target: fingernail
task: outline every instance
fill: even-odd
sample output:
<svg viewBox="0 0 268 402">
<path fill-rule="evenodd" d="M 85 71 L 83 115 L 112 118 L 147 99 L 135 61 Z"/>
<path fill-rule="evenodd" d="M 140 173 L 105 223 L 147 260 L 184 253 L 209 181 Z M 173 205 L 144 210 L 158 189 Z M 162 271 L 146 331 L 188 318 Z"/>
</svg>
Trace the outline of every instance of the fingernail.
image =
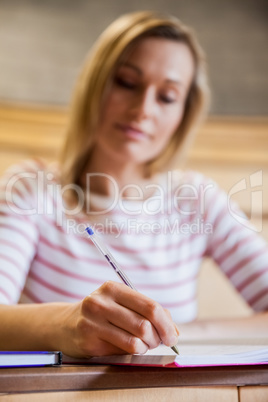
<svg viewBox="0 0 268 402">
<path fill-rule="evenodd" d="M 138 349 L 137 353 L 140 354 L 145 354 L 148 350 L 148 345 L 145 344 L 141 339 L 137 339 L 138 348 L 136 349 Z"/>
<path fill-rule="evenodd" d="M 140 349 L 142 349 L 143 350 L 139 353 L 141 354 L 145 354 L 148 350 L 149 349 L 148 346 L 147 346 L 144 344 L 143 343 L 144 347 Z"/>
<path fill-rule="evenodd" d="M 180 335 L 178 327 L 175 325 L 175 329 L 178 336 Z"/>
<path fill-rule="evenodd" d="M 178 336 L 174 335 L 170 338 L 170 346 L 175 346 L 178 342 Z"/>
</svg>

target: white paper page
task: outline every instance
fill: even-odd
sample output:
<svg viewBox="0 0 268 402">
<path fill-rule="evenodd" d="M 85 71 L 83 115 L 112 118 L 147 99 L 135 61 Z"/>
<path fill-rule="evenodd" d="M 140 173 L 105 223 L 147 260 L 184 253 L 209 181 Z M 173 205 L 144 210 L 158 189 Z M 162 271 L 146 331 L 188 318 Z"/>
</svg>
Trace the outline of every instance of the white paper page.
<svg viewBox="0 0 268 402">
<path fill-rule="evenodd" d="M 257 362 L 268 361 L 268 344 L 258 344 L 255 341 L 255 345 L 249 344 L 237 344 L 230 344 L 215 343 L 211 344 L 189 344 L 181 343 L 177 344 L 180 354 L 176 359 L 179 364 L 201 363 L 205 364 L 221 362 L 230 363 L 242 362 L 246 360 L 250 362 Z M 145 355 L 158 356 L 171 355 L 176 356 L 172 349 L 164 345 L 160 345 L 158 348 L 148 351 Z"/>
</svg>

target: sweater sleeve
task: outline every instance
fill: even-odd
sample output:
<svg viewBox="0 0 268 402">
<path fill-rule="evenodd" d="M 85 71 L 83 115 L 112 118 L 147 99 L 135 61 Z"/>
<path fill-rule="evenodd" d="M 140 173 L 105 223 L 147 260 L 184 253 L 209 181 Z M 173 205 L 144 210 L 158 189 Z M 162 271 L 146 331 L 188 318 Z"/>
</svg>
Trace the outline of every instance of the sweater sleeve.
<svg viewBox="0 0 268 402">
<path fill-rule="evenodd" d="M 0 182 L 0 303 L 5 304 L 14 304 L 18 302 L 22 291 L 24 287 L 31 264 L 35 254 L 38 240 L 38 232 L 37 219 L 38 215 L 36 199 L 37 167 L 35 162 L 31 161 L 26 161 L 11 168 L 5 173 Z"/>
<path fill-rule="evenodd" d="M 211 224 L 212 229 L 207 246 L 207 255 L 213 258 L 237 290 L 251 307 L 256 311 L 263 311 L 268 310 L 268 246 L 266 242 L 238 207 L 237 204 L 231 201 L 226 193 L 219 188 L 216 183 L 212 183 L 210 190 L 206 193 L 205 212 L 204 210 L 205 220 Z"/>
</svg>

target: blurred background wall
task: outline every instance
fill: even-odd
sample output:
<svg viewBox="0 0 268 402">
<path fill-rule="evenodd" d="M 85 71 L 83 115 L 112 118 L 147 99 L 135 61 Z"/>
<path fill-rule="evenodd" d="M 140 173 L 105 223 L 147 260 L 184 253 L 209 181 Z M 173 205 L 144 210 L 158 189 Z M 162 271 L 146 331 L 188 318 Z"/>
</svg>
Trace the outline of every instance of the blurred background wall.
<svg viewBox="0 0 268 402">
<path fill-rule="evenodd" d="M 268 36 L 268 4 L 267 0 L 137 0 L 128 2 L 121 0 L 0 0 L 0 101 L 41 104 L 66 105 L 69 101 L 72 88 L 80 66 L 93 42 L 106 26 L 122 13 L 141 9 L 154 9 L 173 14 L 194 28 L 207 54 L 213 98 L 211 114 L 222 115 L 268 115 L 268 54 L 267 50 Z"/>
</svg>

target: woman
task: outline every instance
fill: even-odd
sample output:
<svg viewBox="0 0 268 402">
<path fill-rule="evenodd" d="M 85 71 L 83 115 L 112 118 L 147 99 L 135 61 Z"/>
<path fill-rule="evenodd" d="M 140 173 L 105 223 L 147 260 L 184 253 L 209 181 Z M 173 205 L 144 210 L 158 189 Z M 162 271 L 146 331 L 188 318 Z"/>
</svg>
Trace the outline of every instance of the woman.
<svg viewBox="0 0 268 402">
<path fill-rule="evenodd" d="M 77 85 L 71 110 L 67 139 L 60 168 L 48 168 L 35 161 L 11 169 L 3 179 L 1 205 L 1 249 L 0 316 L 1 322 L 0 349 L 62 350 L 66 355 L 85 356 L 130 353 L 143 353 L 162 342 L 170 347 L 177 343 L 179 331 L 173 320 L 179 324 L 185 334 L 208 335 L 235 334 L 238 327 L 250 334 L 252 326 L 263 334 L 268 334 L 267 312 L 263 312 L 246 319 L 231 321 L 206 323 L 190 322 L 196 319 L 196 286 L 200 263 L 205 255 L 214 258 L 247 301 L 258 311 L 266 311 L 268 306 L 267 245 L 254 232 L 242 226 L 228 211 L 226 197 L 213 182 L 195 172 L 171 171 L 178 155 L 180 159 L 206 109 L 208 94 L 203 54 L 192 33 L 177 20 L 151 12 L 140 12 L 126 15 L 114 22 L 99 39 L 86 62 Z M 83 233 L 89 224 L 99 232 L 140 293 L 117 282 L 107 263 Z"/>
</svg>

